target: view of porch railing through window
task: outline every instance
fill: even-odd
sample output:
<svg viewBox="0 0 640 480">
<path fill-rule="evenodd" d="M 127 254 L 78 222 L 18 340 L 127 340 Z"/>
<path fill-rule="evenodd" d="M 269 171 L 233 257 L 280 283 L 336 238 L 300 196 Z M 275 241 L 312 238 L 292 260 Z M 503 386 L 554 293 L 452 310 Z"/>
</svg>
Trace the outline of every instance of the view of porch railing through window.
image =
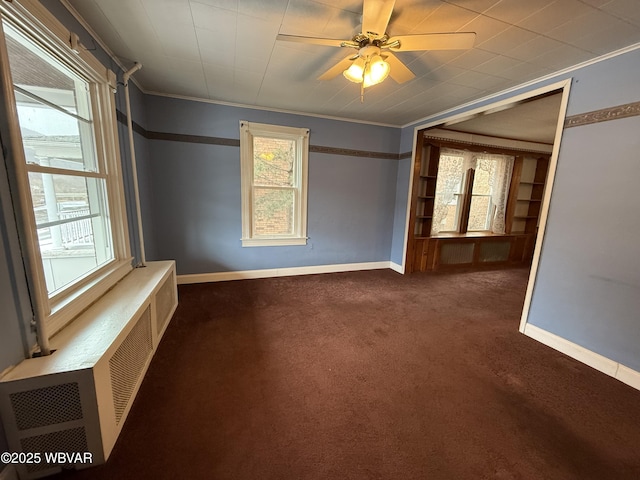
<svg viewBox="0 0 640 480">
<path fill-rule="evenodd" d="M 97 155 L 93 116 L 91 84 L 50 55 L 45 49 L 31 41 L 7 24 L 5 28 L 10 64 L 35 223 L 43 271 L 49 296 L 53 297 L 70 285 L 85 278 L 98 268 L 115 259 L 106 197 L 106 175 Z"/>
</svg>

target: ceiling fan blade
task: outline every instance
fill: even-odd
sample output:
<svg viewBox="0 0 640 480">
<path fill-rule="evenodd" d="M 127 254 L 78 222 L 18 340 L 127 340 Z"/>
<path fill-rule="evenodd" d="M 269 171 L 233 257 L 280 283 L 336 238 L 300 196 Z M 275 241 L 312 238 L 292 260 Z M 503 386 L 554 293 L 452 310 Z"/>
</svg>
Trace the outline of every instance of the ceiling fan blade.
<svg viewBox="0 0 640 480">
<path fill-rule="evenodd" d="M 344 42 L 350 42 L 345 40 L 312 37 L 298 36 L 292 35 L 278 34 L 276 38 L 277 40 L 284 41 L 301 43 L 321 45 L 328 46 L 341 47 Z"/>
<path fill-rule="evenodd" d="M 391 52 L 385 52 L 385 60 L 389 65 L 390 69 L 389 74 L 393 80 L 400 84 L 415 78 L 415 76 L 408 67 L 405 66 L 403 62 L 399 59 Z"/>
<path fill-rule="evenodd" d="M 427 34 L 405 35 L 392 37 L 385 43 L 390 44 L 396 41 L 400 42 L 398 47 L 391 46 L 392 51 L 416 51 L 437 50 L 460 49 L 467 49 L 472 48 L 475 41 L 475 32 L 465 32 L 463 33 L 447 33 Z"/>
<path fill-rule="evenodd" d="M 395 0 L 364 0 L 363 8 L 362 31 L 364 34 L 371 33 L 377 36 L 382 37 L 385 33 L 395 4 Z"/>
<path fill-rule="evenodd" d="M 329 80 L 336 77 L 350 66 L 354 59 L 354 55 L 349 55 L 340 61 L 317 78 L 319 80 Z"/>
</svg>

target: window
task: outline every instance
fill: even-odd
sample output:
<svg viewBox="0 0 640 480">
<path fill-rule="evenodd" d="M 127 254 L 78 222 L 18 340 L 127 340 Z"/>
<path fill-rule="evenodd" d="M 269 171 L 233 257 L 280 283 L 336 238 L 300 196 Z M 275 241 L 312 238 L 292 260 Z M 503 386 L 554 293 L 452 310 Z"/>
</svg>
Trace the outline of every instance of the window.
<svg viewBox="0 0 640 480">
<path fill-rule="evenodd" d="M 309 129 L 278 126 L 240 121 L 241 170 L 242 178 L 242 246 L 306 245 L 308 139 Z"/>
<path fill-rule="evenodd" d="M 18 6 L 8 10 L 2 21 L 2 37 L 9 62 L 2 62 L 2 69 L 10 70 L 17 118 L 10 118 L 10 123 L 18 127 L 11 136 L 23 149 L 14 144 L 12 157 L 15 169 L 26 233 L 24 241 L 33 265 L 34 300 L 41 314 L 48 320 L 52 334 L 63 326 L 131 269 L 125 219 L 124 204 L 115 126 L 115 105 L 111 85 L 116 78 L 94 59 L 89 63 L 73 51 L 47 30 L 33 26 L 35 22 L 24 21 L 28 14 Z"/>
<path fill-rule="evenodd" d="M 510 156 L 474 152 L 442 148 L 438 165 L 438 176 L 436 185 L 432 231 L 432 235 L 444 232 L 452 232 L 483 231 L 497 233 L 504 233 L 507 196 L 514 159 Z"/>
</svg>

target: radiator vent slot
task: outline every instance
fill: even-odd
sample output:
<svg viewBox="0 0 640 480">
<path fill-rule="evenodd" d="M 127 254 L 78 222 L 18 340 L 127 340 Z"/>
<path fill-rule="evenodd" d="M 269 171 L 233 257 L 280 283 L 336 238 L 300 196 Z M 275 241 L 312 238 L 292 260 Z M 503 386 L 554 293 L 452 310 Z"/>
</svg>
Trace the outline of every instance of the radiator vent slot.
<svg viewBox="0 0 640 480">
<path fill-rule="evenodd" d="M 18 430 L 24 430 L 52 425 L 83 419 L 82 408 L 79 390 L 77 383 L 67 383 L 10 394 L 10 399 Z"/>
<path fill-rule="evenodd" d="M 65 452 L 69 453 L 89 451 L 86 435 L 84 427 L 79 427 L 75 428 L 63 430 L 35 436 L 27 437 L 20 440 L 23 452 L 42 453 L 42 463 L 27 464 L 27 471 L 30 473 L 51 469 L 61 466 L 58 464 L 49 464 L 44 461 L 44 452 Z"/>
<path fill-rule="evenodd" d="M 440 254 L 440 264 L 450 265 L 457 264 L 471 264 L 473 261 L 474 247 L 474 243 L 456 243 L 448 242 L 442 244 Z"/>
<path fill-rule="evenodd" d="M 148 307 L 129 334 L 109 360 L 111 381 L 116 421 L 117 425 L 120 422 L 139 379 L 152 352 L 151 315 Z"/>
<path fill-rule="evenodd" d="M 484 242 L 480 244 L 479 257 L 479 262 L 504 262 L 508 260 L 511 246 L 511 241 L 492 241 L 490 242 Z"/>
<path fill-rule="evenodd" d="M 169 319 L 169 315 L 173 306 L 175 305 L 175 287 L 174 289 L 175 281 L 173 271 L 156 295 L 156 322 L 157 332 L 161 332 L 165 325 Z"/>
</svg>

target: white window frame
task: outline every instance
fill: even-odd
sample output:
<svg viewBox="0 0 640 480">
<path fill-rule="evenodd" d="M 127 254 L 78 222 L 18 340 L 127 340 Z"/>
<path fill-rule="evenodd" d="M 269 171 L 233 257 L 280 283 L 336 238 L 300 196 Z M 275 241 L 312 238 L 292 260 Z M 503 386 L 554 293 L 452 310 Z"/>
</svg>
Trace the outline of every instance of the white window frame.
<svg viewBox="0 0 640 480">
<path fill-rule="evenodd" d="M 117 82 L 116 75 L 99 62 L 94 56 L 77 42 L 77 36 L 66 28 L 36 0 L 21 0 L 17 2 L 0 2 L 0 17 L 34 41 L 67 67 L 76 72 L 90 83 L 97 162 L 105 167 L 106 179 L 106 190 L 114 258 L 62 291 L 50 297 L 47 290 L 28 178 L 28 174 L 13 91 L 10 96 L 9 115 L 12 120 L 9 126 L 13 151 L 12 160 L 18 191 L 14 202 L 17 206 L 17 214 L 21 219 L 23 237 L 22 241 L 35 313 L 46 327 L 47 338 L 60 330 L 110 289 L 132 269 L 132 263 L 117 128 L 115 94 Z M 0 55 L 2 59 L 0 73 L 6 81 L 11 78 L 4 42 L 4 33 L 0 27 Z"/>
<path fill-rule="evenodd" d="M 240 121 L 241 188 L 242 192 L 242 247 L 267 246 L 307 245 L 307 197 L 308 173 L 309 129 Z M 296 148 L 294 183 L 294 224 L 293 233 L 288 235 L 256 235 L 253 229 L 253 193 L 254 189 L 253 174 L 253 140 L 254 136 L 291 140 L 295 142 Z"/>
</svg>

